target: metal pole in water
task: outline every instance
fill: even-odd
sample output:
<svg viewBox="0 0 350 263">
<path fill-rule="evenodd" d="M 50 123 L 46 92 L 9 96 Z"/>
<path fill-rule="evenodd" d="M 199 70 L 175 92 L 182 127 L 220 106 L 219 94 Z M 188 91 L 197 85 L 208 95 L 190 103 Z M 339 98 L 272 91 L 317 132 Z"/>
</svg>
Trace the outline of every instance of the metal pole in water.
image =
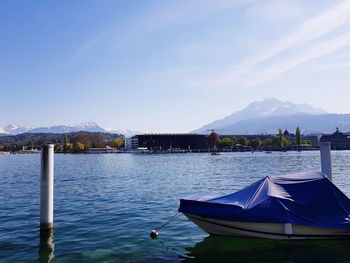
<svg viewBox="0 0 350 263">
<path fill-rule="evenodd" d="M 332 175 L 331 156 L 331 143 L 329 142 L 321 142 L 320 145 L 321 164 L 321 172 L 326 175 L 329 180 L 332 181 Z"/>
<path fill-rule="evenodd" d="M 53 229 L 53 204 L 54 182 L 54 144 L 46 144 L 42 146 L 41 157 L 41 165 L 40 188 L 40 231 L 41 235 L 52 235 Z"/>
</svg>

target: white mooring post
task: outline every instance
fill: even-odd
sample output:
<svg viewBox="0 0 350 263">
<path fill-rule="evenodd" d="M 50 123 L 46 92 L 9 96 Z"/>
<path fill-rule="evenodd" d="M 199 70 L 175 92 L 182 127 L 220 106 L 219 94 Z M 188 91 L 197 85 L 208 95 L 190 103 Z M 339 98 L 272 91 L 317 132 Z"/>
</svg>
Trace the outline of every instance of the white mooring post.
<svg viewBox="0 0 350 263">
<path fill-rule="evenodd" d="M 332 176 L 331 157 L 331 143 L 329 142 L 321 142 L 320 145 L 321 164 L 321 172 L 326 175 L 329 180 L 332 181 Z"/>
<path fill-rule="evenodd" d="M 46 144 L 42 146 L 41 157 L 41 165 L 40 188 L 40 231 L 42 234 L 51 233 L 53 232 L 53 204 L 54 182 L 54 144 Z"/>
</svg>

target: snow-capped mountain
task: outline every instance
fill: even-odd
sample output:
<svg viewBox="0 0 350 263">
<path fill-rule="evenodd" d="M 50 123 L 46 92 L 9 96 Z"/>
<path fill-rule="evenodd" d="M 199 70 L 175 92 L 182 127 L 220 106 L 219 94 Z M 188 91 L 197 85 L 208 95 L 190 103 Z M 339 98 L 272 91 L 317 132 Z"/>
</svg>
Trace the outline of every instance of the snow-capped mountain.
<svg viewBox="0 0 350 263">
<path fill-rule="evenodd" d="M 122 134 L 126 137 L 131 137 L 138 134 L 140 134 L 142 133 L 134 130 L 126 129 L 117 129 L 107 128 L 106 131 L 113 134 Z"/>
<path fill-rule="evenodd" d="M 327 112 L 323 110 L 304 103 L 305 104 L 295 104 L 288 101 L 284 102 L 273 98 L 268 98 L 263 100 L 250 103 L 247 107 L 240 111 L 238 111 L 222 119 L 217 120 L 202 127 L 194 131 L 198 133 L 206 133 L 208 129 L 221 129 L 234 124 L 240 121 L 251 119 L 265 118 L 270 117 L 279 116 L 302 115 L 314 115 L 327 114 Z"/>
<path fill-rule="evenodd" d="M 326 114 L 327 112 L 323 110 L 304 103 L 302 104 L 295 104 L 289 101 L 283 102 L 278 100 L 274 98 L 268 98 L 264 100 L 259 102 L 253 102 L 246 108 L 240 112 L 241 117 L 245 115 L 242 114 L 246 114 L 245 119 L 253 117 L 281 116 L 287 115 L 300 114 Z"/>
<path fill-rule="evenodd" d="M 73 126 L 59 125 L 48 127 L 40 127 L 34 128 L 30 126 L 26 125 L 9 125 L 3 128 L 0 128 L 0 134 L 5 134 L 14 135 L 22 133 L 66 133 L 84 131 L 91 132 L 95 132 L 108 133 L 108 131 L 101 127 L 97 124 L 94 122 L 86 122 Z"/>
<path fill-rule="evenodd" d="M 83 131 L 100 132 L 107 132 L 107 130 L 101 127 L 97 124 L 94 122 L 84 122 L 79 124 L 73 127 L 75 128 L 75 129 Z"/>
<path fill-rule="evenodd" d="M 106 133 L 121 134 L 126 137 L 130 137 L 141 133 L 136 131 L 127 129 L 105 129 L 100 126 L 94 122 L 85 122 L 73 126 L 61 125 L 57 125 L 49 127 L 40 127 L 34 128 L 30 126 L 26 125 L 9 125 L 3 128 L 0 127 L 0 134 L 5 135 L 14 135 L 22 133 L 59 133 L 57 134 L 66 133 L 77 132 L 81 131 L 94 132 Z"/>
<path fill-rule="evenodd" d="M 73 126 L 69 126 L 61 125 L 49 127 L 40 127 L 29 130 L 28 133 L 66 133 L 83 131 L 92 132 L 96 132 L 107 133 L 107 131 L 94 122 L 87 122 L 85 123 L 81 123 L 77 125 Z"/>
<path fill-rule="evenodd" d="M 27 125 L 14 125 L 10 124 L 5 127 L 1 129 L 0 128 L 0 133 L 13 134 L 25 133 L 26 132 L 32 129 L 32 127 Z"/>
</svg>

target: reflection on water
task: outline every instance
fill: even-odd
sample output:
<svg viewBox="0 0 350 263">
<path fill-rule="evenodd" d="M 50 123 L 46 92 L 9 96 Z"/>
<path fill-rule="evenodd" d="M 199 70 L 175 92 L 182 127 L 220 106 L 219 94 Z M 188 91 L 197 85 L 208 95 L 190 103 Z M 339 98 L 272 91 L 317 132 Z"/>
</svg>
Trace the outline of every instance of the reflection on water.
<svg viewBox="0 0 350 263">
<path fill-rule="evenodd" d="M 54 246 L 53 233 L 53 229 L 51 229 L 47 231 L 41 231 L 40 236 L 39 251 L 39 255 L 38 262 L 41 263 L 49 263 L 54 257 Z"/>
<path fill-rule="evenodd" d="M 186 262 L 246 262 L 299 262 L 330 262 L 334 263 L 341 262 L 349 262 L 350 256 L 350 240 L 305 240 L 301 241 L 295 240 L 285 241 L 248 238 L 238 238 L 214 236 L 212 235 L 207 237 L 202 241 L 197 243 L 194 247 L 187 248 L 188 254 L 181 258 Z"/>
</svg>

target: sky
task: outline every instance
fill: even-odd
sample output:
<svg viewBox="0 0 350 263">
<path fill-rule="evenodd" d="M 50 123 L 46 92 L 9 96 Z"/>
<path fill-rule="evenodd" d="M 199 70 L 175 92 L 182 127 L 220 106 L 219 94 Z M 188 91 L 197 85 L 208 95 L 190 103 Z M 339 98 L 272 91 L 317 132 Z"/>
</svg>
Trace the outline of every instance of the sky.
<svg viewBox="0 0 350 263">
<path fill-rule="evenodd" d="M 83 122 L 94 121 L 104 128 L 119 129 L 129 129 L 141 132 L 188 132 L 246 107 L 249 103 L 271 97 L 296 103 L 307 103 L 330 112 L 341 113 L 350 113 L 350 1 L 321 0 L 266 0 L 177 0 L 158 1 L 78 0 L 40 1 L 2 0 L 0 7 L 0 127 L 10 124 L 35 126 L 73 125 Z"/>
</svg>

